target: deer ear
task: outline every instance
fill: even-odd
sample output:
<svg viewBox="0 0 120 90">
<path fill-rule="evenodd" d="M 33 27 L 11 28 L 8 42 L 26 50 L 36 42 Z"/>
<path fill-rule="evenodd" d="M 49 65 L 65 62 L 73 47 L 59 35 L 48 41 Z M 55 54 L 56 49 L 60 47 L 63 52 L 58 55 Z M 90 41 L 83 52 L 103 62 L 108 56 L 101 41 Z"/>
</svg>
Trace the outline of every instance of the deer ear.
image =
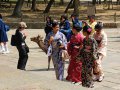
<svg viewBox="0 0 120 90">
<path fill-rule="evenodd" d="M 40 37 L 40 35 L 37 36 Z"/>
</svg>

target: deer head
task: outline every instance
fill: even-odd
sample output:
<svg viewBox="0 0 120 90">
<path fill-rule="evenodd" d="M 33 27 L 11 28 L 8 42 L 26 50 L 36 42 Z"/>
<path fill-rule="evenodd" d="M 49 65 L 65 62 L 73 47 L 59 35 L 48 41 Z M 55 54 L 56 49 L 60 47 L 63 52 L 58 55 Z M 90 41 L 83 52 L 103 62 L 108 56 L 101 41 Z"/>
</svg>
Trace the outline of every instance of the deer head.
<svg viewBox="0 0 120 90">
<path fill-rule="evenodd" d="M 39 41 L 43 42 L 43 37 L 39 35 L 36 37 L 29 38 L 31 39 L 31 41 L 35 42 L 39 42 Z"/>
</svg>

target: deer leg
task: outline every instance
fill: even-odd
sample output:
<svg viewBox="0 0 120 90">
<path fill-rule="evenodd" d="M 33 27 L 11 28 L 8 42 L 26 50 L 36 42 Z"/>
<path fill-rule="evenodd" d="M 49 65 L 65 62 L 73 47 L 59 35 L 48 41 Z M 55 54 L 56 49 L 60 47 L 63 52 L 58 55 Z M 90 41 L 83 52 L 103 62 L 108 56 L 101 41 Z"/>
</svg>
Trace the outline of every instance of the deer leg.
<svg viewBox="0 0 120 90">
<path fill-rule="evenodd" d="M 48 69 L 49 71 L 50 67 L 51 56 L 48 56 Z"/>
</svg>

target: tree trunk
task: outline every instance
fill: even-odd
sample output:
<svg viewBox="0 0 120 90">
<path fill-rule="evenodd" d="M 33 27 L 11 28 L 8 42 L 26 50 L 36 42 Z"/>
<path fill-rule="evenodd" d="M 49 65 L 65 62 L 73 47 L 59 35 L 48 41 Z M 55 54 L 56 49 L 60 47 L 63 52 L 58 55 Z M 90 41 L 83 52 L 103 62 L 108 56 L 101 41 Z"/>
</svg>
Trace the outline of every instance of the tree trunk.
<svg viewBox="0 0 120 90">
<path fill-rule="evenodd" d="M 68 9 L 69 9 L 71 4 L 72 4 L 73 0 L 71 0 L 67 6 L 64 12 L 65 13 L 67 13 Z"/>
<path fill-rule="evenodd" d="M 95 5 L 96 4 L 96 0 L 92 0 L 92 4 Z"/>
<path fill-rule="evenodd" d="M 12 16 L 21 17 L 22 16 L 21 9 L 23 5 L 24 1 L 25 0 L 18 0 L 14 9 Z"/>
<path fill-rule="evenodd" d="M 64 4 L 64 0 L 60 0 L 60 4 L 63 5 Z"/>
<path fill-rule="evenodd" d="M 74 12 L 73 13 L 77 15 L 78 17 L 79 15 L 79 3 L 80 5 L 79 0 L 74 0 L 73 4 L 74 6 Z"/>
<path fill-rule="evenodd" d="M 49 12 L 51 7 L 54 2 L 54 0 L 50 0 L 48 4 L 43 13 L 48 13 Z"/>
<path fill-rule="evenodd" d="M 99 0 L 99 4 L 101 4 L 101 0 Z"/>
<path fill-rule="evenodd" d="M 48 0 L 44 0 L 45 3 L 48 3 Z"/>
<path fill-rule="evenodd" d="M 28 0 L 27 3 L 27 7 L 30 7 L 30 4 L 31 0 Z"/>
<path fill-rule="evenodd" d="M 32 5 L 31 9 L 32 11 L 36 11 L 36 0 L 32 0 Z"/>
</svg>

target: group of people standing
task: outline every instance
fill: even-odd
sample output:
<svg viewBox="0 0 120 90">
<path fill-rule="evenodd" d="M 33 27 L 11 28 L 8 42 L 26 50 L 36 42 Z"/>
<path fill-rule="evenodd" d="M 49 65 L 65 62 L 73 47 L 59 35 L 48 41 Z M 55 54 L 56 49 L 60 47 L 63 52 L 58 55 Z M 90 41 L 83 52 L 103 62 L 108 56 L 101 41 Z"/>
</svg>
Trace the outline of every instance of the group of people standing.
<svg viewBox="0 0 120 90">
<path fill-rule="evenodd" d="M 44 41 L 46 46 L 50 50 L 49 55 L 51 56 L 55 70 L 56 78 L 58 80 L 63 80 L 64 78 L 64 66 L 63 51 L 67 51 L 67 52 L 69 55 L 69 65 L 68 67 L 66 80 L 70 81 L 71 82 L 76 85 L 78 85 L 82 84 L 82 86 L 90 88 L 93 88 L 94 86 L 94 81 L 98 81 L 100 82 L 103 80 L 104 76 L 104 75 L 101 64 L 102 61 L 104 56 L 106 56 L 107 36 L 103 29 L 103 25 L 102 22 L 97 22 L 95 21 L 95 17 L 94 15 L 88 16 L 88 22 L 82 21 L 80 21 L 76 15 L 72 14 L 71 16 L 72 22 L 72 28 L 71 30 L 71 26 L 67 16 L 66 15 L 62 15 L 60 19 L 60 23 L 59 24 L 57 20 L 52 20 L 50 16 L 46 17 L 46 25 L 44 31 L 45 29 L 46 36 Z M 24 70 L 25 70 L 25 68 L 28 58 L 29 49 L 25 41 L 27 34 L 25 30 L 25 29 L 27 26 L 25 22 L 20 22 L 18 27 L 15 33 L 16 38 L 15 36 L 16 42 L 15 40 L 15 45 L 19 53 L 19 58 L 18 62 L 17 69 Z M 8 52 L 7 46 L 6 43 L 8 40 L 6 32 L 10 29 L 9 28 L 2 20 L 2 16 L 0 13 L 0 52 L 4 52 L 4 51 Z"/>
<path fill-rule="evenodd" d="M 52 20 L 49 16 L 45 19 L 47 20 L 45 30 L 46 35 L 45 42 L 46 46 L 49 48 L 50 45 L 51 49 L 51 55 L 53 62 L 55 70 L 56 75 L 56 79 L 61 80 L 63 80 L 64 70 L 64 61 L 62 57 L 62 54 L 63 50 L 66 50 L 70 56 L 69 61 L 68 72 L 67 70 L 68 75 L 67 75 L 66 79 L 76 85 L 78 85 L 82 84 L 82 86 L 87 87 L 93 88 L 94 86 L 94 81 L 98 81 L 100 82 L 103 80 L 104 76 L 104 75 L 101 64 L 102 61 L 104 56 L 106 56 L 106 55 L 107 36 L 103 29 L 103 25 L 102 22 L 97 22 L 95 21 L 95 17 L 94 15 L 88 16 L 88 22 L 83 21 L 79 21 L 77 16 L 73 14 L 71 15 L 72 23 L 72 31 L 70 25 L 70 24 L 66 15 L 62 15 L 60 19 L 60 23 L 59 24 L 56 20 Z M 48 27 L 52 29 L 47 29 Z M 48 32 L 50 33 L 46 33 L 46 31 Z"/>
</svg>

